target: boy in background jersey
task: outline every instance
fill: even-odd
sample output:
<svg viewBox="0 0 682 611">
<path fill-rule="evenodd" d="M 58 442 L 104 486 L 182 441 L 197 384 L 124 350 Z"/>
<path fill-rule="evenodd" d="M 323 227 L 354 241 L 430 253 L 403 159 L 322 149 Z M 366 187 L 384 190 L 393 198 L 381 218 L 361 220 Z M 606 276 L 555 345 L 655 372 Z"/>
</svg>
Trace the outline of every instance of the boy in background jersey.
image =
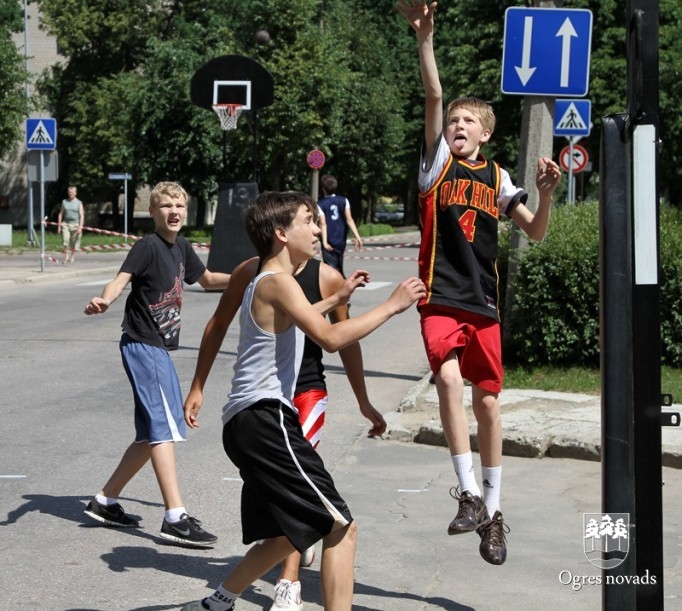
<svg viewBox="0 0 682 611">
<path fill-rule="evenodd" d="M 453 495 L 459 502 L 458 512 L 448 528 L 449 535 L 477 531 L 481 539 L 479 550 L 485 561 L 497 565 L 504 564 L 507 552 L 505 534 L 508 530 L 500 510 L 500 495 L 502 448 L 502 427 L 498 395 L 501 390 L 503 377 L 498 301 L 497 255 L 499 214 L 506 213 L 531 239 L 542 240 L 549 223 L 552 195 L 560 179 L 560 169 L 550 158 L 538 159 L 536 184 L 539 194 L 539 205 L 535 215 L 526 207 L 527 193 L 513 185 L 507 172 L 479 152 L 491 136 L 496 122 L 492 108 L 478 98 L 461 98 L 450 102 L 444 116 L 442 92 L 433 47 L 434 15 L 437 4 L 418 0 L 398 0 L 397 8 L 417 34 L 421 75 L 425 93 L 425 128 L 419 176 L 419 199 L 422 236 L 419 257 L 419 273 L 427 288 L 427 296 L 419 302 L 422 333 L 427 354 L 437 387 L 441 420 L 459 486 Z M 472 408 L 478 424 L 478 440 L 483 488 L 482 495 L 474 474 L 467 415 L 463 403 L 464 378 L 472 383 Z"/>
<path fill-rule="evenodd" d="M 201 342 L 194 378 L 185 402 L 185 420 L 192 429 L 198 426 L 197 415 L 203 403 L 203 389 L 226 333 L 240 307 L 247 286 L 258 273 L 261 264 L 259 257 L 253 257 L 237 266 L 233 271 L 228 288 L 223 294 L 214 314 L 207 324 Z M 294 394 L 294 403 L 305 438 L 316 448 L 319 444 L 327 405 L 327 394 L 321 348 L 306 336 L 303 356 Z M 338 351 L 361 413 L 372 423 L 369 436 L 380 436 L 386 431 L 386 423 L 382 415 L 372 405 L 368 397 L 365 383 L 362 353 L 359 342 L 355 342 Z M 275 589 L 275 599 L 270 611 L 301 611 L 301 583 L 298 578 L 299 566 L 310 566 L 314 560 L 314 548 L 310 547 L 303 555 L 294 550 L 284 561 Z M 313 258 L 303 264 L 294 275 L 309 302 L 314 304 L 330 297 L 343 287 L 344 280 L 340 273 L 328 265 Z M 348 307 L 343 305 L 329 312 L 330 320 L 334 323 L 348 319 Z"/>
<path fill-rule="evenodd" d="M 320 231 L 314 221 L 315 203 L 307 194 L 294 192 L 265 192 L 248 205 L 245 216 L 247 232 L 262 262 L 261 270 L 246 289 L 240 313 L 240 337 L 231 390 L 223 410 L 223 446 L 229 458 L 238 468 L 243 481 L 241 505 L 243 540 L 245 544 L 256 543 L 211 596 L 183 607 L 184 611 L 229 611 L 243 590 L 297 549 L 300 553 L 322 539 L 321 589 L 325 608 L 340 611 L 350 611 L 352 606 L 356 527 L 347 505 L 340 496 L 319 455 L 303 434 L 293 403 L 294 390 L 303 352 L 304 333 L 327 351 L 333 352 L 360 340 L 393 316 L 404 311 L 425 295 L 423 283 L 418 278 L 408 278 L 397 287 L 386 302 L 359 316 L 333 325 L 322 315 L 346 303 L 353 290 L 368 280 L 367 272 L 355 272 L 335 295 L 314 305 L 310 304 L 292 274 L 314 255 Z M 190 409 L 190 420 L 197 418 Z"/>
<path fill-rule="evenodd" d="M 319 224 L 321 231 L 322 255 L 323 261 L 341 273 L 344 278 L 343 262 L 347 238 L 349 228 L 353 235 L 356 250 L 360 250 L 362 246 L 362 241 L 352 216 L 350 203 L 346 197 L 337 194 L 338 181 L 333 175 L 323 175 L 321 181 L 324 197 L 317 202 L 320 215 Z"/>
</svg>

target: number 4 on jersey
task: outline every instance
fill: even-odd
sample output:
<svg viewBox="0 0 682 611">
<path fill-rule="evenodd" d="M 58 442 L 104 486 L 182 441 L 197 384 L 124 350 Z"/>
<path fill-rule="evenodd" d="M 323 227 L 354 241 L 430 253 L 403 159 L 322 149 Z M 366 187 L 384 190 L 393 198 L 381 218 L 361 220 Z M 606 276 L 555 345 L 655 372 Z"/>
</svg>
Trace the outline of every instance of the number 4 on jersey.
<svg viewBox="0 0 682 611">
<path fill-rule="evenodd" d="M 465 236 L 469 242 L 473 242 L 475 234 L 476 226 L 477 210 L 467 209 L 459 218 L 459 223 L 463 232 Z"/>
</svg>

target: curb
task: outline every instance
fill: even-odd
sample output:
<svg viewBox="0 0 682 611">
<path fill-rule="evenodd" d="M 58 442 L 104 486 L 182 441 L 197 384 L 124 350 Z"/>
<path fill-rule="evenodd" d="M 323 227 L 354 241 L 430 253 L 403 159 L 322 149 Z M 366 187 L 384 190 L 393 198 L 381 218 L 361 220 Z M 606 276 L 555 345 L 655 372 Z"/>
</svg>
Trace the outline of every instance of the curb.
<svg viewBox="0 0 682 611">
<path fill-rule="evenodd" d="M 592 461 L 601 461 L 601 396 L 531 390 L 504 389 L 500 396 L 503 418 L 503 455 L 531 458 L 567 458 Z M 429 372 L 403 396 L 397 411 L 384 415 L 387 422 L 387 437 L 394 440 L 437 446 L 447 447 L 440 419 L 437 393 Z M 682 429 L 675 427 L 662 427 L 662 466 L 682 469 Z M 469 418 L 471 448 L 477 452 L 477 425 L 471 409 L 467 409 Z M 471 387 L 466 386 L 464 400 L 466 409 L 471 407 Z M 672 410 L 682 411 L 682 405 L 673 405 Z"/>
</svg>

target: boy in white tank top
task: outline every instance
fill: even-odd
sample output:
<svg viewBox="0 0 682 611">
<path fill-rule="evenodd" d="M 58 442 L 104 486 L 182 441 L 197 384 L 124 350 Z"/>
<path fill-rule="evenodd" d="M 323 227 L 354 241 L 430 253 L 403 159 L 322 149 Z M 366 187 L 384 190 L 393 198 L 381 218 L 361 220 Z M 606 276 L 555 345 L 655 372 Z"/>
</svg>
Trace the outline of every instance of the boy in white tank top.
<svg viewBox="0 0 682 611">
<path fill-rule="evenodd" d="M 264 192 L 248 206 L 245 217 L 247 232 L 263 262 L 261 272 L 247 289 L 241 312 L 241 331 L 233 385 L 223 412 L 223 444 L 227 454 L 239 469 L 244 483 L 242 491 L 242 526 L 244 544 L 256 543 L 211 596 L 183 607 L 185 611 L 199 610 L 228 611 L 242 592 L 294 550 L 301 552 L 321 539 L 323 543 L 321 586 L 325 608 L 350 610 L 352 606 L 356 527 L 347 505 L 340 496 L 319 455 L 304 436 L 293 407 L 293 394 L 303 342 L 303 332 L 330 353 L 363 338 L 394 315 L 404 311 L 425 295 L 424 283 L 413 277 L 402 282 L 385 303 L 358 317 L 332 325 L 321 313 L 346 302 L 355 288 L 368 281 L 368 272 L 356 271 L 337 294 L 312 306 L 292 275 L 301 263 L 313 257 L 320 232 L 314 221 L 314 202 L 307 194 L 294 192 Z M 257 372 L 256 361 L 267 368 L 265 376 Z M 278 367 L 266 366 L 277 361 Z"/>
</svg>

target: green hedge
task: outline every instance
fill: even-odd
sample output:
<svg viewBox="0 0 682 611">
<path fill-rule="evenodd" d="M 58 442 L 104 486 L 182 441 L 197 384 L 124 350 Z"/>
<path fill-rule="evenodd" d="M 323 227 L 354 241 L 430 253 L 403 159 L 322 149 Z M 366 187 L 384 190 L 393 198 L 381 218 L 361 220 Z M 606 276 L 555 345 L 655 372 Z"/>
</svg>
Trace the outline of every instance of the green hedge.
<svg viewBox="0 0 682 611">
<path fill-rule="evenodd" d="M 504 347 L 505 363 L 512 365 L 529 366 L 545 365 L 598 367 L 600 346 L 599 327 L 599 223 L 597 203 L 556 207 L 553 211 L 549 229 L 544 242 L 531 244 L 519 257 L 515 281 L 516 295 Z M 662 363 L 682 368 L 682 211 L 662 205 L 661 212 L 661 311 Z M 501 285 L 505 287 L 509 247 L 509 232 L 502 232 L 500 239 L 500 263 Z"/>
</svg>

